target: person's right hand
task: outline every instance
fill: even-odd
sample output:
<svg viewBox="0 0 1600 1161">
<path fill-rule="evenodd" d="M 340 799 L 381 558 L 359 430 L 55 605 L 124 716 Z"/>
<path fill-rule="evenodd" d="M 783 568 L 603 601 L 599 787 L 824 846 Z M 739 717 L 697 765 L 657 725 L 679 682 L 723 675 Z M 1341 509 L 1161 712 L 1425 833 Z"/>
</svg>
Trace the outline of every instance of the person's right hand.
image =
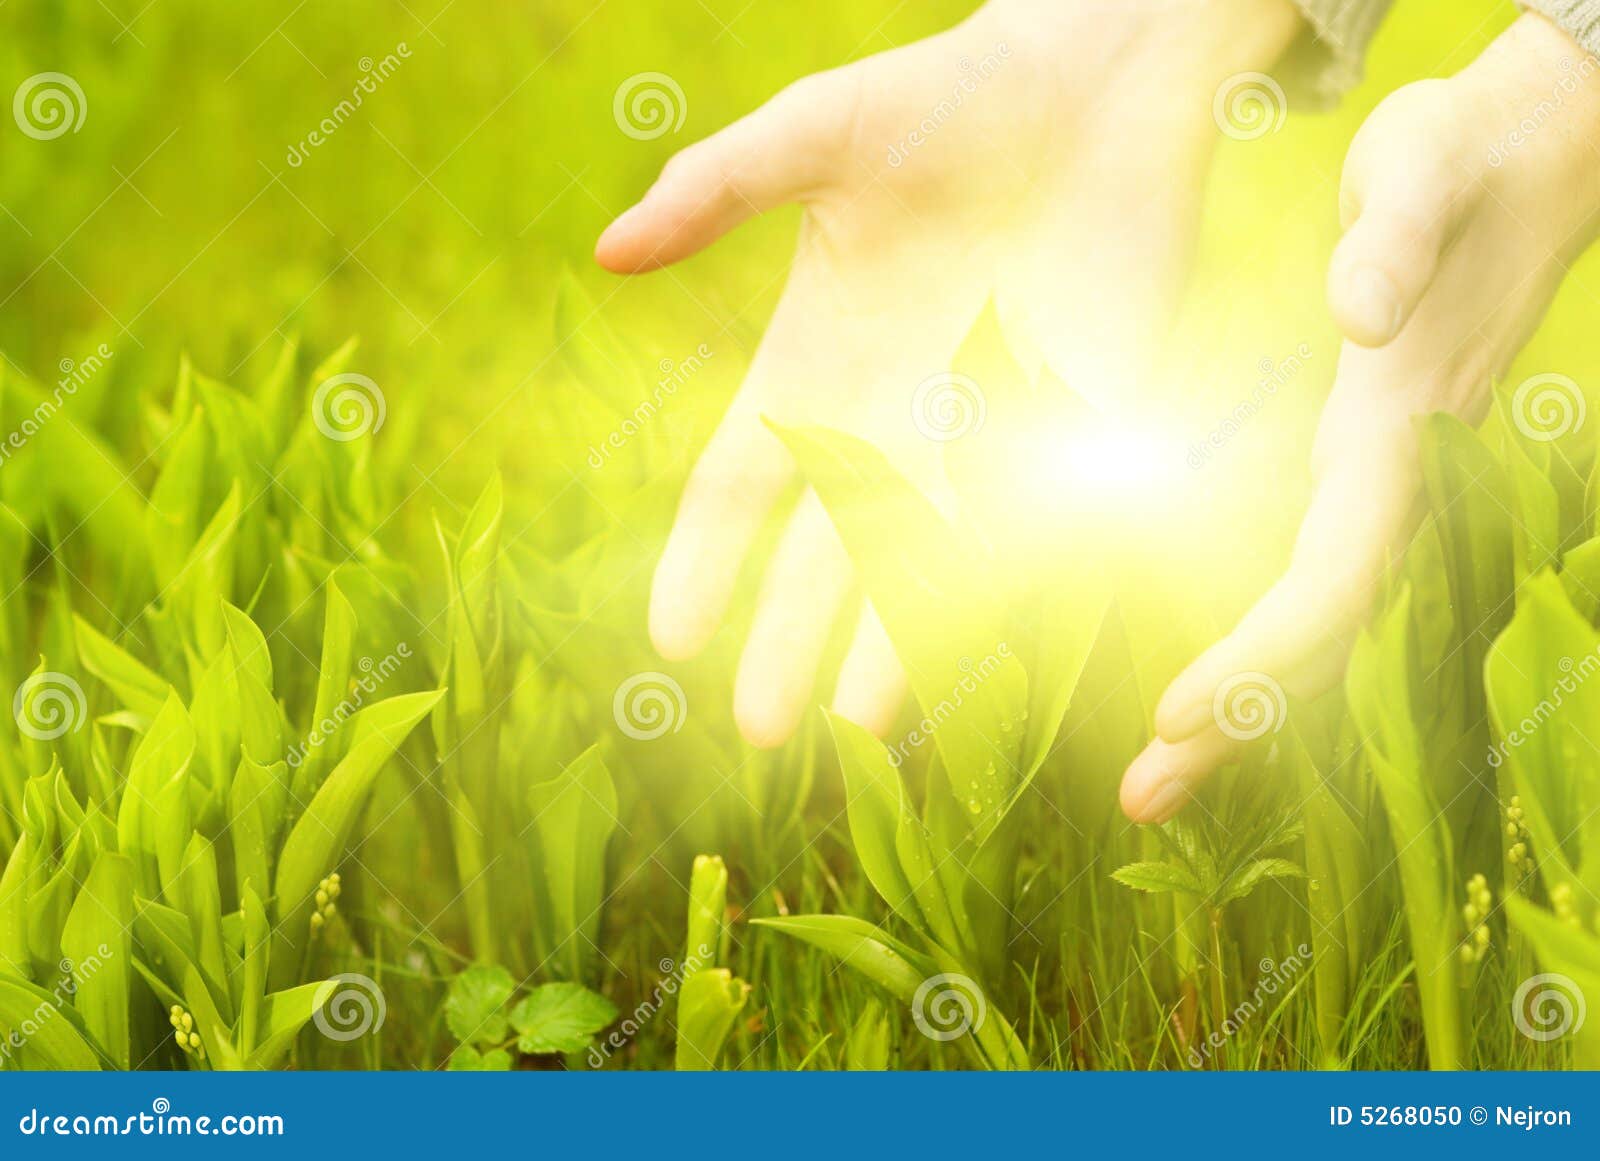
<svg viewBox="0 0 1600 1161">
<path fill-rule="evenodd" d="M 1123 809 L 1138 822 L 1162 822 L 1188 803 L 1193 787 L 1236 754 L 1241 721 L 1229 732 L 1229 690 L 1282 705 L 1283 692 L 1309 698 L 1336 684 L 1386 570 L 1416 526 L 1422 482 L 1414 417 L 1442 410 L 1475 424 L 1487 413 L 1492 389 L 1534 333 L 1571 266 L 1600 234 L 1600 65 L 1565 33 L 1540 16 L 1528 13 L 1460 75 L 1406 86 L 1378 107 L 1353 141 L 1344 171 L 1342 206 L 1346 232 L 1330 263 L 1328 301 L 1347 339 L 1316 440 L 1313 467 L 1316 486 L 1286 573 L 1227 637 L 1196 660 L 1165 692 L 1156 714 L 1157 737 L 1131 765 L 1122 784 Z M 1581 421 L 1584 403 L 1577 385 L 1557 374 L 1531 378 L 1512 395 L 1513 420 L 1535 439 L 1555 436 Z"/>
<path fill-rule="evenodd" d="M 785 291 L 740 392 L 693 472 L 654 581 L 649 631 L 663 657 L 680 660 L 698 652 L 718 628 L 751 541 L 795 474 L 791 456 L 762 421 L 833 426 L 870 440 L 930 494 L 939 491 L 938 405 L 960 404 L 946 391 L 921 394 L 936 412 L 913 419 L 919 385 L 942 373 L 985 302 L 994 295 L 1009 336 L 1023 339 L 1071 386 L 1095 400 L 1109 399 L 1142 381 L 1179 297 L 1218 126 L 1213 112 L 1222 80 L 1270 65 L 1298 33 L 1300 17 L 1288 0 L 1207 0 L 1150 6 L 1087 0 L 993 0 L 959 27 L 921 42 L 801 80 L 749 116 L 672 158 L 644 199 L 609 226 L 596 247 L 597 261 L 615 272 L 638 273 L 686 258 L 754 214 L 794 201 L 806 207 L 798 251 Z M 736 680 L 735 714 L 743 735 L 757 745 L 778 745 L 791 734 L 808 705 L 825 642 L 853 587 L 848 558 L 817 497 L 802 496 L 771 564 Z M 905 690 L 896 655 L 869 606 L 864 608 L 833 699 L 839 713 L 881 734 L 890 727 Z"/>
</svg>

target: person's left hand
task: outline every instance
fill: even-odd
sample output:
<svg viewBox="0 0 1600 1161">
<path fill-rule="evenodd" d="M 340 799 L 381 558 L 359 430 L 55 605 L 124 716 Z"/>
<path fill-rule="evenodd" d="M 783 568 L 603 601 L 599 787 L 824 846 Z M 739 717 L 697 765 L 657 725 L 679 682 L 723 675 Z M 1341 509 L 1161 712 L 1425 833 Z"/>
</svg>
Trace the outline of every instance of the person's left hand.
<svg viewBox="0 0 1600 1161">
<path fill-rule="evenodd" d="M 1421 483 L 1413 417 L 1441 410 L 1475 423 L 1486 414 L 1492 387 L 1534 333 L 1570 266 L 1600 233 L 1600 64 L 1544 18 L 1528 13 L 1456 78 L 1416 83 L 1396 92 L 1373 113 L 1352 144 L 1344 172 L 1341 210 L 1347 231 L 1331 262 L 1328 300 L 1347 339 L 1313 453 L 1314 492 L 1286 573 L 1229 634 L 1172 682 L 1156 709 L 1156 737 L 1130 766 L 1120 789 L 1123 809 L 1136 822 L 1161 823 L 1187 804 L 1193 787 L 1233 756 L 1239 744 L 1224 728 L 1228 690 L 1264 678 L 1296 696 L 1313 696 L 1340 681 L 1349 652 L 1387 565 L 1417 524 Z"/>
</svg>

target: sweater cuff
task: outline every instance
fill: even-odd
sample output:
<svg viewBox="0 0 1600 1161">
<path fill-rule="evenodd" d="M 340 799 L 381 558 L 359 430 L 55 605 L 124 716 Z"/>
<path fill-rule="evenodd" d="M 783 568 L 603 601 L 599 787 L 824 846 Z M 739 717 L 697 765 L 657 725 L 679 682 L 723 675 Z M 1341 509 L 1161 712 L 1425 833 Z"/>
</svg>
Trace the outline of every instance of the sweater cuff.
<svg viewBox="0 0 1600 1161">
<path fill-rule="evenodd" d="M 1590 54 L 1600 54 L 1600 0 L 1521 0 L 1522 7 L 1541 14 L 1566 31 Z"/>
<path fill-rule="evenodd" d="M 1284 74 L 1302 97 L 1319 108 L 1330 105 L 1361 80 L 1367 46 L 1391 6 L 1393 0 L 1294 0 L 1310 27 L 1285 60 Z M 1592 8 L 1597 14 L 1591 24 L 1600 24 L 1600 0 L 1535 0 L 1535 4 Z"/>
</svg>

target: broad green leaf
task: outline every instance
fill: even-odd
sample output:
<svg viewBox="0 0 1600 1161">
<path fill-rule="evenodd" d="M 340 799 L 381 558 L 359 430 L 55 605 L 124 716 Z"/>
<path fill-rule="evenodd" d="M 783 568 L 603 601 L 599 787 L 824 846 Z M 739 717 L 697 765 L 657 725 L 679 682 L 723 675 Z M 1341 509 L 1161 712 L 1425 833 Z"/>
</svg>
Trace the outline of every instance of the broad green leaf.
<svg viewBox="0 0 1600 1161">
<path fill-rule="evenodd" d="M 136 883 L 141 892 L 152 897 L 175 879 L 191 834 L 190 823 L 189 770 L 196 746 L 195 732 L 188 713 L 175 691 L 169 691 L 166 701 L 133 752 L 119 813 L 117 829 L 119 850 L 134 859 Z"/>
<path fill-rule="evenodd" d="M 507 970 L 497 965 L 473 965 L 452 979 L 445 1005 L 446 1023 L 455 1037 L 464 1043 L 495 1044 L 505 1039 L 507 1032 L 506 1005 L 516 987 L 516 982 Z"/>
<path fill-rule="evenodd" d="M 449 1071 L 508 1071 L 513 1061 L 508 1051 L 501 1049 L 494 1049 L 481 1054 L 474 1048 L 468 1045 L 460 1045 L 454 1050 L 449 1059 L 448 1067 Z"/>
<path fill-rule="evenodd" d="M 576 983 L 561 982 L 536 986 L 515 1005 L 510 1014 L 510 1023 L 518 1034 L 518 1050 L 533 1055 L 582 1051 L 591 1045 L 593 1036 L 613 1021 L 617 1014 L 615 1006 L 604 997 Z"/>
<path fill-rule="evenodd" d="M 12 1030 L 25 1040 L 24 1051 L 25 1060 L 34 1067 L 51 1070 L 98 1071 L 102 1066 L 100 1057 L 85 1036 L 70 1008 L 62 1005 L 52 993 L 16 976 L 0 972 L 0 1025 L 9 1034 Z"/>
<path fill-rule="evenodd" d="M 106 852 L 99 855 L 68 916 L 60 941 L 64 958 L 72 964 L 73 1002 L 89 1034 L 112 1066 L 125 1070 L 130 1067 L 129 998 L 133 974 L 130 933 L 134 922 L 132 863 L 122 855 Z"/>
<path fill-rule="evenodd" d="M 805 915 L 754 919 L 752 924 L 776 930 L 808 943 L 830 954 L 902 1000 L 910 1002 L 921 983 L 936 972 L 933 961 L 904 944 L 871 923 L 850 916 L 836 915 Z"/>
<path fill-rule="evenodd" d="M 1029 699 L 1027 675 L 1006 641 L 997 583 L 984 571 L 982 550 L 944 521 L 928 499 L 892 468 L 881 452 L 860 440 L 834 432 L 812 429 L 776 429 L 827 509 L 892 640 L 924 716 L 916 735 L 931 736 L 951 773 L 951 783 L 981 844 L 1028 783 L 1020 766 Z"/>
<path fill-rule="evenodd" d="M 680 1071 L 704 1071 L 714 1069 L 720 1054 L 749 995 L 749 985 L 733 977 L 727 969 L 718 968 L 695 973 L 684 980 L 679 990 L 675 1068 Z"/>
<path fill-rule="evenodd" d="M 586 978 L 594 959 L 602 907 L 605 899 L 605 865 L 607 845 L 618 824 L 616 792 L 597 745 L 584 752 L 552 780 L 529 787 L 528 800 L 537 833 L 545 886 L 551 906 L 554 943 L 563 947 L 565 972 L 577 981 Z"/>
</svg>

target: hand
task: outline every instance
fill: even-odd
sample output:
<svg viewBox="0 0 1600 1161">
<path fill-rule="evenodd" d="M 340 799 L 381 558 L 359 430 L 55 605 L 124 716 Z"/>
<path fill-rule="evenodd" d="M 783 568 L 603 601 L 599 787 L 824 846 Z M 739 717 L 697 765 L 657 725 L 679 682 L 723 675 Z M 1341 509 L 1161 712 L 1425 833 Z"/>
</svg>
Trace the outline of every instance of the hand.
<svg viewBox="0 0 1600 1161">
<path fill-rule="evenodd" d="M 1232 756 L 1237 746 L 1213 718 L 1213 700 L 1241 674 L 1265 674 L 1289 693 L 1309 697 L 1335 685 L 1387 564 L 1417 525 L 1421 484 L 1413 417 L 1442 410 L 1475 424 L 1487 414 L 1492 387 L 1533 334 L 1571 264 L 1600 233 L 1600 65 L 1546 19 L 1527 14 L 1458 77 L 1409 85 L 1386 99 L 1357 134 L 1345 165 L 1341 207 L 1346 232 L 1331 261 L 1328 292 L 1333 315 L 1348 338 L 1314 447 L 1315 489 L 1286 574 L 1225 639 L 1196 660 L 1167 690 L 1156 711 L 1157 738 L 1128 768 L 1120 795 L 1125 812 L 1137 822 L 1162 822 L 1187 803 L 1191 788 Z"/>
<path fill-rule="evenodd" d="M 1139 382 L 1177 300 L 1199 212 L 1203 177 L 1217 133 L 1211 109 L 1220 79 L 1270 64 L 1297 34 L 1299 17 L 1287 0 L 1197 0 L 1186 7 L 1108 4 L 1097 0 L 993 0 L 951 32 L 797 82 L 754 113 L 672 158 L 643 200 L 616 220 L 598 241 L 596 259 L 614 272 L 637 273 L 686 258 L 753 215 L 794 200 L 806 208 L 798 250 L 785 290 L 743 386 L 691 475 L 654 581 L 649 626 L 655 646 L 669 660 L 693 656 L 714 633 L 728 604 L 743 556 L 795 472 L 791 458 L 761 420 L 842 428 L 873 442 L 937 499 L 940 449 L 912 421 L 916 386 L 948 368 L 957 345 L 992 294 L 1009 335 L 1037 351 L 1065 380 L 1093 397 Z M 791 734 L 807 707 L 825 643 L 853 588 L 850 562 L 819 501 L 809 491 L 801 498 L 771 562 L 736 678 L 735 715 L 744 737 L 758 745 L 778 745 Z M 882 735 L 903 699 L 904 679 L 884 630 L 866 606 L 837 682 L 836 711 Z"/>
</svg>

